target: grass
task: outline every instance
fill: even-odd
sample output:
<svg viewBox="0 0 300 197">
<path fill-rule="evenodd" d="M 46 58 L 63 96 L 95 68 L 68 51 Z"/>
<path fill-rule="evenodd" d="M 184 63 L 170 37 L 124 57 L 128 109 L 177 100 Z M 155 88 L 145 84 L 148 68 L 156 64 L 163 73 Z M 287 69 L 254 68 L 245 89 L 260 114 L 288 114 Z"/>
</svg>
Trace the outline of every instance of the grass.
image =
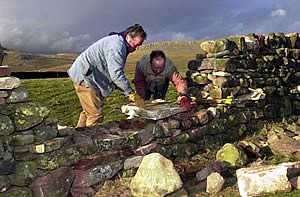
<svg viewBox="0 0 300 197">
<path fill-rule="evenodd" d="M 78 98 L 75 92 L 74 87 L 72 81 L 68 78 L 63 78 L 59 79 L 43 79 L 25 80 L 21 80 L 21 84 L 27 87 L 29 91 L 31 100 L 38 101 L 47 104 L 52 111 L 52 114 L 59 120 L 59 124 L 64 125 L 71 126 L 75 126 L 79 117 L 79 113 L 81 112 L 81 106 Z M 128 103 L 127 98 L 118 90 L 113 92 L 112 96 L 107 98 L 104 103 L 104 121 L 107 121 L 121 119 L 126 117 L 120 110 L 121 106 Z M 169 91 L 166 100 L 176 100 L 177 96 L 177 93 L 173 85 L 170 85 Z M 130 75 L 128 77 L 130 81 L 134 75 Z"/>
</svg>

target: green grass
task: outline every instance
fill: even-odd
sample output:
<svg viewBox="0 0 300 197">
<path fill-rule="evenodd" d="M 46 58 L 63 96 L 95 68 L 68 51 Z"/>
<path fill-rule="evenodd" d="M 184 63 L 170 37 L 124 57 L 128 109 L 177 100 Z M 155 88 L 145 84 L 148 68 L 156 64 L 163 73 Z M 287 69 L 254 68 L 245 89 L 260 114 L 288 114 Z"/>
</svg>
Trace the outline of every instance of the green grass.
<svg viewBox="0 0 300 197">
<path fill-rule="evenodd" d="M 78 98 L 75 92 L 74 87 L 72 81 L 68 78 L 64 78 L 60 79 L 43 79 L 25 80 L 21 80 L 21 84 L 27 87 L 29 93 L 32 100 L 41 102 L 47 104 L 52 111 L 52 114 L 59 120 L 59 124 L 64 125 L 71 126 L 75 126 L 79 117 L 79 113 L 81 112 L 81 106 Z M 121 119 L 126 117 L 120 110 L 121 106 L 128 103 L 127 98 L 118 90 L 113 92 L 112 96 L 107 98 L 104 103 L 104 121 L 107 121 Z M 176 100 L 177 96 L 177 93 L 173 85 L 170 85 L 169 91 L 167 96 L 167 100 Z M 129 77 L 130 81 L 132 78 L 132 74 Z"/>
</svg>

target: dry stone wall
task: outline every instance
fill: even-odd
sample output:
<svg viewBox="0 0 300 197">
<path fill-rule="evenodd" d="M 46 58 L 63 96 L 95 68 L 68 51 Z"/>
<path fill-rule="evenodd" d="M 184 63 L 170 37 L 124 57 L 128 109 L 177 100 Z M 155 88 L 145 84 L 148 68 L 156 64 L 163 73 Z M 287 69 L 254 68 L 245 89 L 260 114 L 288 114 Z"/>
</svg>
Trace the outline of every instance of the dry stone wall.
<svg viewBox="0 0 300 197">
<path fill-rule="evenodd" d="M 133 161 L 141 161 L 141 157 L 153 152 L 158 152 L 171 159 L 188 158 L 205 149 L 214 146 L 220 146 L 228 142 L 233 142 L 258 129 L 259 121 L 268 118 L 278 118 L 298 113 L 300 99 L 298 89 L 299 68 L 298 55 L 300 48 L 299 34 L 286 35 L 278 33 L 271 33 L 265 36 L 257 35 L 238 36 L 214 41 L 204 42 L 201 46 L 206 53 L 197 55 L 196 59 L 189 62 L 187 76 L 190 94 L 196 98 L 197 103 L 190 112 L 185 112 L 159 121 L 131 120 L 122 120 L 109 122 L 97 127 L 78 129 L 58 126 L 56 120 L 51 115 L 50 109 L 43 104 L 31 100 L 25 87 L 20 86 L 19 78 L 10 77 L 8 67 L 0 69 L 0 196 L 90 196 L 94 194 L 96 185 L 112 177 L 122 170 L 126 170 L 137 164 Z"/>
</svg>

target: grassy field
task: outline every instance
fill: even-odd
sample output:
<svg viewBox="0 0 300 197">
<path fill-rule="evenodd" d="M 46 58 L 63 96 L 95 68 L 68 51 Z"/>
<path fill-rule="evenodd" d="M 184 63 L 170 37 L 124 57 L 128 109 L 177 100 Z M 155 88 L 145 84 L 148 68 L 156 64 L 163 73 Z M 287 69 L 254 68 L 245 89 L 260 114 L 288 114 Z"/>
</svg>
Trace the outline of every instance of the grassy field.
<svg viewBox="0 0 300 197">
<path fill-rule="evenodd" d="M 79 54 L 33 54 L 28 52 L 24 52 L 10 49 L 11 50 L 4 51 L 9 55 L 5 57 L 3 64 L 11 65 L 10 66 L 13 71 L 66 71 L 70 66 L 78 55 Z M 192 42 L 183 41 L 181 42 L 166 42 L 152 43 L 146 44 L 142 46 L 135 52 L 129 55 L 126 64 L 125 69 L 127 73 L 134 73 L 136 63 L 143 55 L 148 54 L 153 50 L 159 49 L 164 51 L 169 58 L 174 61 L 177 66 L 179 70 L 184 70 L 186 67 L 189 60 L 194 59 L 196 54 L 202 52 L 200 45 L 201 42 L 196 41 Z"/>
</svg>

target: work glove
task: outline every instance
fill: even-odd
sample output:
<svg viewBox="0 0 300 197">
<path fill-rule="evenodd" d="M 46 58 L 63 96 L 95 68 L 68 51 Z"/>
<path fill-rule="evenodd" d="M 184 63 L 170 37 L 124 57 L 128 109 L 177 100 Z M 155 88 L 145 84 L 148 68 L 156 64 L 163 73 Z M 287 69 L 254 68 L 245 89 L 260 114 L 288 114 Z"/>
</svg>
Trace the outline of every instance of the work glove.
<svg viewBox="0 0 300 197">
<path fill-rule="evenodd" d="M 186 96 L 179 96 L 177 100 L 180 106 L 182 107 L 187 111 L 189 111 L 191 108 L 191 104 L 190 99 Z"/>
<path fill-rule="evenodd" d="M 128 95 L 128 100 L 134 102 L 136 106 L 141 107 L 145 107 L 145 103 L 143 98 L 142 98 L 138 95 L 133 93 L 133 94 Z"/>
</svg>

